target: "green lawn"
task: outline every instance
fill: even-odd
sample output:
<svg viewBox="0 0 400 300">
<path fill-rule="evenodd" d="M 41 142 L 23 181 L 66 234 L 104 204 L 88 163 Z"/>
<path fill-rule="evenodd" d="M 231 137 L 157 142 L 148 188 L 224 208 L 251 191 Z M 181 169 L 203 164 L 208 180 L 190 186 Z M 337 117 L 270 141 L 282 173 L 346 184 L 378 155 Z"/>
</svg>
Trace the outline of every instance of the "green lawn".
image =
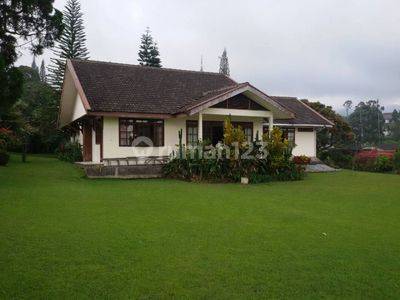
<svg viewBox="0 0 400 300">
<path fill-rule="evenodd" d="M 245 186 L 230 184 L 203 184 L 164 180 L 90 180 L 83 178 L 81 171 L 72 165 L 49 158 L 31 156 L 28 164 L 23 164 L 14 156 L 9 166 L 0 168 L 0 298 L 70 298 L 74 297 L 143 298 L 216 298 L 220 299 L 273 297 L 278 298 L 400 298 L 400 176 L 345 171 L 331 174 L 314 174 L 299 182 L 282 182 Z"/>
</svg>

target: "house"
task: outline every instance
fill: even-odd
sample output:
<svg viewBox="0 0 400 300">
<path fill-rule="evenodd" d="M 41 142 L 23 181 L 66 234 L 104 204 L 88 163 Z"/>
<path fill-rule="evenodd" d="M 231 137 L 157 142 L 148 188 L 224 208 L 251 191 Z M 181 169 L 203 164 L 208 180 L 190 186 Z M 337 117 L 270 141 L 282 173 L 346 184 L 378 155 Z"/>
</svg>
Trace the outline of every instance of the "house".
<svg viewBox="0 0 400 300">
<path fill-rule="evenodd" d="M 385 122 L 385 124 L 389 124 L 391 122 L 393 113 L 389 112 L 390 113 L 383 113 L 383 117 Z"/>
<path fill-rule="evenodd" d="M 316 156 L 316 129 L 323 127 L 332 127 L 332 123 L 296 98 L 269 96 L 249 83 L 238 83 L 226 76 L 218 73 L 190 71 L 93 61 L 67 60 L 60 107 L 59 127 L 69 126 L 76 129 L 83 148 L 84 162 L 99 162 L 109 159 L 122 159 L 130 157 L 160 157 L 170 155 L 178 143 L 178 131 L 183 130 L 183 143 L 192 144 L 199 140 L 208 141 L 214 145 L 223 138 L 223 120 L 230 115 L 233 125 L 242 127 L 249 142 L 276 126 L 281 127 L 286 137 L 296 145 L 293 154 L 298 155 Z"/>
</svg>

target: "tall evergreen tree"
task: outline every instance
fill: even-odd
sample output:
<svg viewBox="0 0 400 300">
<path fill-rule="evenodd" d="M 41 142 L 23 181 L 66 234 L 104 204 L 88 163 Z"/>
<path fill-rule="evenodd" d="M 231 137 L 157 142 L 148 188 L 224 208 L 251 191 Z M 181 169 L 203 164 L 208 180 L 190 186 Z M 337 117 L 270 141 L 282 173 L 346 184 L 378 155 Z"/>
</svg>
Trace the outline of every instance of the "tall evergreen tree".
<svg viewBox="0 0 400 300">
<path fill-rule="evenodd" d="M 33 58 L 33 60 L 31 66 L 32 69 L 39 74 L 39 69 L 36 63 L 36 59 L 34 55 Z"/>
<path fill-rule="evenodd" d="M 138 54 L 139 58 L 138 59 L 140 65 L 155 67 L 157 67 L 161 68 L 161 62 L 160 55 L 157 44 L 152 38 L 150 28 L 149 30 L 148 26 L 145 32 L 142 36 Z"/>
<path fill-rule="evenodd" d="M 220 62 L 219 73 L 225 74 L 225 75 L 229 76 L 230 74 L 229 63 L 226 49 L 225 47 L 221 57 L 220 58 Z"/>
<path fill-rule="evenodd" d="M 47 81 L 46 75 L 46 71 L 44 59 L 43 59 L 41 63 L 39 75 L 40 75 L 40 78 L 41 82 L 46 83 Z"/>
<path fill-rule="evenodd" d="M 68 0 L 65 8 L 63 12 L 64 16 L 63 20 L 64 26 L 64 31 L 53 52 L 57 57 L 51 59 L 52 64 L 49 68 L 49 80 L 51 85 L 60 90 L 63 81 L 66 62 L 67 59 L 89 59 L 89 53 L 86 47 L 86 38 L 84 30 L 83 18 L 83 14 L 78 0 Z"/>
</svg>

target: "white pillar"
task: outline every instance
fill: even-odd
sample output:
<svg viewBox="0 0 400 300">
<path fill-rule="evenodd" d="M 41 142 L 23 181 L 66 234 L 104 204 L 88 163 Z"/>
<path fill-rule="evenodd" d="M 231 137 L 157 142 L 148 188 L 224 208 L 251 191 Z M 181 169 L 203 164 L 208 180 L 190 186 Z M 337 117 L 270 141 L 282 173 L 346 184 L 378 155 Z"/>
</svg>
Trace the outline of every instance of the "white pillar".
<svg viewBox="0 0 400 300">
<path fill-rule="evenodd" d="M 199 141 L 202 141 L 203 139 L 203 120 L 202 113 L 199 113 L 198 120 L 198 137 Z"/>
<path fill-rule="evenodd" d="M 269 118 L 269 132 L 271 133 L 273 129 L 273 118 L 272 114 Z"/>
</svg>

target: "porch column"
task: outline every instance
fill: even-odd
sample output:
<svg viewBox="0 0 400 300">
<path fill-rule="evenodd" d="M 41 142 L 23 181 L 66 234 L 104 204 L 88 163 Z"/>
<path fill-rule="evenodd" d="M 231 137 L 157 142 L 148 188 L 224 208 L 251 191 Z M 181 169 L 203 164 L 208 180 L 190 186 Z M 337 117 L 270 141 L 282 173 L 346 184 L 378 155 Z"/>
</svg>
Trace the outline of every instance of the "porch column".
<svg viewBox="0 0 400 300">
<path fill-rule="evenodd" d="M 272 114 L 269 118 L 269 132 L 271 133 L 273 129 L 273 118 Z"/>
<path fill-rule="evenodd" d="M 199 141 L 202 141 L 203 137 L 203 120 L 202 113 L 199 113 L 198 120 L 198 137 Z"/>
</svg>

